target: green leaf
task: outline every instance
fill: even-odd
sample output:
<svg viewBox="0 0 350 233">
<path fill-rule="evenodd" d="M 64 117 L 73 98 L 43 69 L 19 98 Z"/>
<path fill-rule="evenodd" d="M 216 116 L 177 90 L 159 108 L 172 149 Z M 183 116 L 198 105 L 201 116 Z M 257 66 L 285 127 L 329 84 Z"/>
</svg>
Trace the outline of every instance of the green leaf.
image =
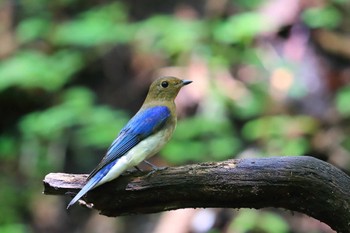
<svg viewBox="0 0 350 233">
<path fill-rule="evenodd" d="M 274 213 L 270 212 L 246 209 L 243 209 L 239 211 L 238 215 L 232 222 L 228 228 L 233 232 L 251 232 L 249 231 L 255 232 L 278 233 L 286 233 L 289 231 L 289 227 L 285 220 L 278 215 Z"/>
<path fill-rule="evenodd" d="M 47 139 L 54 139 L 61 136 L 66 129 L 73 126 L 78 124 L 89 116 L 92 110 L 91 106 L 93 103 L 93 96 L 91 91 L 87 89 L 83 88 L 73 88 L 66 91 L 62 98 L 63 102 L 60 104 L 40 112 L 35 112 L 27 115 L 21 119 L 20 124 L 20 128 L 23 134 L 30 137 L 34 136 L 41 137 Z"/>
<path fill-rule="evenodd" d="M 309 148 L 309 144 L 308 140 L 302 137 L 292 138 L 280 137 L 276 137 L 278 138 L 270 138 L 267 142 L 267 147 L 266 149 L 269 154 L 278 154 L 286 156 L 296 156 L 305 154 Z"/>
<path fill-rule="evenodd" d="M 241 145 L 240 141 L 234 137 L 228 137 L 224 136 L 222 137 L 218 137 L 214 138 L 209 141 L 208 146 L 209 151 L 213 158 L 218 161 L 227 159 L 232 158 L 239 149 Z"/>
<path fill-rule="evenodd" d="M 128 121 L 128 117 L 124 112 L 111 110 L 112 109 L 103 106 L 95 107 L 89 116 L 85 118 L 85 120 L 80 122 L 83 126 L 77 130 L 76 137 L 78 141 L 81 146 L 93 146 L 97 148 L 106 149 L 111 143 L 118 133 L 127 122 Z"/>
<path fill-rule="evenodd" d="M 9 224 L 7 225 L 0 225 L 0 232 L 5 233 L 23 233 L 32 232 L 23 224 Z"/>
<path fill-rule="evenodd" d="M 343 147 L 348 151 L 350 151 L 350 137 L 345 137 L 342 141 L 341 143 L 342 147 Z"/>
<path fill-rule="evenodd" d="M 171 141 L 164 147 L 161 154 L 169 161 L 173 163 L 180 164 L 189 161 L 205 161 L 209 159 L 221 160 L 234 157 L 236 152 L 241 148 L 241 143 L 237 137 L 235 137 L 235 131 L 227 120 L 228 119 L 212 119 L 204 117 L 194 117 L 192 118 L 185 119 L 179 122 L 176 130 Z"/>
<path fill-rule="evenodd" d="M 341 15 L 339 11 L 335 8 L 331 6 L 325 6 L 327 7 L 310 8 L 304 11 L 302 15 L 302 18 L 306 24 L 313 28 L 334 28 L 339 25 L 342 16 Z"/>
<path fill-rule="evenodd" d="M 248 0 L 250 1 L 244 0 L 232 0 L 230 1 L 234 4 L 236 4 L 240 7 L 244 7 L 246 9 L 254 9 L 261 5 L 264 1 L 262 0 Z"/>
<path fill-rule="evenodd" d="M 335 99 L 335 104 L 338 111 L 342 116 L 346 117 L 350 116 L 350 86 L 346 86 L 348 87 L 344 87 L 337 92 Z"/>
<path fill-rule="evenodd" d="M 51 26 L 51 22 L 47 19 L 43 17 L 39 18 L 38 17 L 34 17 L 32 18 L 28 18 L 24 20 L 20 21 L 20 22 L 16 29 L 16 35 L 20 43 L 26 43 L 39 38 L 46 36 L 49 31 Z"/>
<path fill-rule="evenodd" d="M 17 150 L 16 141 L 13 137 L 4 135 L 0 135 L 0 159 L 4 161 L 5 160 L 9 160 L 17 158 Z"/>
<path fill-rule="evenodd" d="M 166 54 L 171 55 L 190 51 L 198 46 L 198 42 L 205 32 L 202 21 L 192 20 L 185 20 L 163 15 L 159 16 L 154 16 L 138 24 L 138 28 L 135 40 L 140 42 L 141 45 L 144 50 L 153 51 L 156 49 L 160 51 L 164 51 Z"/>
<path fill-rule="evenodd" d="M 20 51 L 12 57 L 0 63 L 0 91 L 12 86 L 17 86 L 25 88 L 42 88 L 48 91 L 54 91 L 60 88 L 68 82 L 68 81 L 75 72 L 81 68 L 82 64 L 82 58 L 80 53 L 70 51 L 62 50 L 50 56 L 34 51 Z"/>
<path fill-rule="evenodd" d="M 264 212 L 259 220 L 259 228 L 263 229 L 266 233 L 288 233 L 289 231 L 289 227 L 286 221 L 281 217 L 277 214 L 270 212 Z"/>
<path fill-rule="evenodd" d="M 203 161 L 203 154 L 204 156 L 207 150 L 206 147 L 202 142 L 198 141 L 183 141 L 179 142 L 173 141 L 172 142 L 167 144 L 163 149 L 161 152 L 161 154 L 165 159 L 171 163 L 176 164 L 181 164 L 185 162 L 186 161 L 194 161 L 196 162 Z"/>
<path fill-rule="evenodd" d="M 132 39 L 136 28 L 134 24 L 127 24 L 126 21 L 127 16 L 124 7 L 120 4 L 114 3 L 112 4 L 106 5 L 94 8 L 79 15 L 77 19 L 65 22 L 56 28 L 53 38 L 54 43 L 61 45 L 66 45 L 85 46 L 89 47 L 107 43 L 112 43 L 119 42 L 124 43 Z"/>
<path fill-rule="evenodd" d="M 216 27 L 214 31 L 214 38 L 218 41 L 224 43 L 242 43 L 249 42 L 258 34 L 267 31 L 269 28 L 264 17 L 259 14 L 252 12 L 247 13 L 243 13 L 232 16 L 225 21 L 219 23 Z"/>
<path fill-rule="evenodd" d="M 255 140 L 263 138 L 281 137 L 293 137 L 296 135 L 310 134 L 314 132 L 318 127 L 317 123 L 315 119 L 311 117 L 302 115 L 298 116 L 277 115 L 275 116 L 268 116 L 259 118 L 248 122 L 244 125 L 243 129 L 243 133 L 244 137 L 250 140 Z"/>
<path fill-rule="evenodd" d="M 245 209 L 241 209 L 238 214 L 234 219 L 230 225 L 229 228 L 232 232 L 248 232 L 253 229 L 254 229 L 255 223 L 256 223 L 259 216 L 258 212 L 255 210 Z"/>
</svg>

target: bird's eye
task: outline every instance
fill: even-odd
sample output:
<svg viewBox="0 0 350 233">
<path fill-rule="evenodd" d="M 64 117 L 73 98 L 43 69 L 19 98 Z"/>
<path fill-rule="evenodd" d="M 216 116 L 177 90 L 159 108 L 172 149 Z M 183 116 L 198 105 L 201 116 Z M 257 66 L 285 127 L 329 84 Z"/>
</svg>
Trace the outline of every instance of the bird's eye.
<svg viewBox="0 0 350 233">
<path fill-rule="evenodd" d="M 167 81 L 163 81 L 161 84 L 162 87 L 164 88 L 168 87 L 169 83 Z"/>
</svg>

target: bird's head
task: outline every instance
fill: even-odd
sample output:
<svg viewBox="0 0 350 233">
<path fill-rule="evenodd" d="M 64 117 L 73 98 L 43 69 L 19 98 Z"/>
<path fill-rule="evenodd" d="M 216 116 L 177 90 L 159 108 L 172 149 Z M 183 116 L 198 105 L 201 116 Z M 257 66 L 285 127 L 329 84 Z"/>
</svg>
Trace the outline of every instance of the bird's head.
<svg viewBox="0 0 350 233">
<path fill-rule="evenodd" d="M 151 85 L 147 96 L 146 101 L 174 101 L 179 91 L 182 87 L 191 83 L 193 81 L 183 80 L 179 79 L 175 77 L 165 76 L 167 77 L 162 77 L 155 80 Z"/>
</svg>

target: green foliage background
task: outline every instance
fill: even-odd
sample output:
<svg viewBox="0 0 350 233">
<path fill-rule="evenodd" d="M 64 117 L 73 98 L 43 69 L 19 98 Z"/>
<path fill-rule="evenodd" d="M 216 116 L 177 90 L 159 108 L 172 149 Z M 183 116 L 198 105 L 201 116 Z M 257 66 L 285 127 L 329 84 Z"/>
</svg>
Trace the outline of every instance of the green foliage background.
<svg viewBox="0 0 350 233">
<path fill-rule="evenodd" d="M 288 101 L 275 98 L 268 85 L 270 74 L 266 67 L 262 51 L 256 44 L 257 37 L 264 33 L 270 33 L 271 29 L 256 10 L 264 1 L 231 1 L 230 6 L 236 9 L 236 13 L 222 16 L 182 18 L 172 14 L 157 13 L 142 19 L 132 19 L 129 5 L 118 1 L 104 1 L 97 3 L 76 0 L 56 1 L 31 0 L 21 1 L 17 12 L 18 18 L 12 31 L 17 48 L 0 61 L 0 113 L 2 122 L 0 136 L 0 217 L 0 232 L 43 232 L 34 222 L 38 199 L 46 199 L 41 195 L 43 177 L 50 172 L 89 172 L 93 167 L 122 127 L 138 107 L 117 108 L 101 101 L 101 97 L 83 76 L 94 62 L 100 59 L 117 46 L 128 47 L 132 54 L 143 54 L 149 57 L 162 57 L 166 66 L 188 66 L 192 57 L 200 57 L 210 71 L 225 70 L 234 72 L 234 68 L 242 65 L 252 67 L 259 73 L 254 81 L 239 80 L 245 92 L 234 102 L 212 76 L 205 97 L 198 103 L 193 103 L 192 108 L 201 107 L 180 120 L 174 138 L 160 153 L 162 159 L 169 164 L 176 165 L 187 163 L 229 159 L 250 154 L 253 150 L 254 156 L 289 155 L 302 155 L 315 152 L 327 157 L 327 152 L 315 146 L 314 141 L 325 133 L 325 128 L 338 129 L 339 147 L 344 150 L 345 156 L 349 156 L 350 144 L 347 127 L 342 128 L 343 123 L 348 121 L 350 114 L 350 85 L 345 85 L 332 94 L 327 107 L 323 111 L 333 111 L 335 120 L 330 123 L 321 116 L 313 115 L 295 108 Z M 263 229 L 259 232 L 288 232 L 289 227 L 285 219 L 272 212 L 261 213 L 248 210 L 243 212 L 228 225 L 236 232 L 247 232 L 253 229 Z M 342 20 L 342 13 L 331 2 L 322 8 L 310 8 L 301 14 L 303 21 L 309 28 L 336 28 Z M 301 103 L 308 96 L 307 86 L 299 83 L 293 83 L 284 98 Z M 282 58 L 276 65 L 293 74 L 298 72 L 296 65 Z M 143 93 L 132 93 L 138 100 L 143 98 L 148 85 L 143 84 Z M 64 209 L 65 202 L 61 197 L 57 208 Z M 272 109 L 273 105 L 283 106 L 277 112 Z M 100 72 L 95 79 L 105 79 L 104 74 Z M 2 1 L 0 7 L 5 7 L 10 1 Z M 349 164 L 345 164 L 343 169 L 349 169 Z"/>
</svg>

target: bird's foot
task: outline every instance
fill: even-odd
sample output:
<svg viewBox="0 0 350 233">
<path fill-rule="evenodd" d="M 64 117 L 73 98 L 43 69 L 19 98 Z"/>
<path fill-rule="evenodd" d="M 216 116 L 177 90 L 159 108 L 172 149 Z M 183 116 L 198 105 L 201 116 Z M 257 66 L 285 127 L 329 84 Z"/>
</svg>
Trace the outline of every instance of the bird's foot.
<svg viewBox="0 0 350 233">
<path fill-rule="evenodd" d="M 93 203 L 88 203 L 85 201 L 80 199 L 79 202 L 78 200 L 79 205 L 83 206 L 89 209 L 91 209 L 95 206 L 94 205 Z"/>
<path fill-rule="evenodd" d="M 154 169 L 149 172 L 148 173 L 145 177 L 148 178 L 154 174 L 156 172 L 161 170 L 165 170 L 167 168 L 165 167 L 161 167 L 163 168 Z"/>
<path fill-rule="evenodd" d="M 156 172 L 159 171 L 165 170 L 169 167 L 158 167 L 155 165 L 145 160 L 144 162 L 148 165 L 152 167 L 152 170 L 146 175 L 146 179 L 147 178 L 152 175 Z"/>
</svg>

